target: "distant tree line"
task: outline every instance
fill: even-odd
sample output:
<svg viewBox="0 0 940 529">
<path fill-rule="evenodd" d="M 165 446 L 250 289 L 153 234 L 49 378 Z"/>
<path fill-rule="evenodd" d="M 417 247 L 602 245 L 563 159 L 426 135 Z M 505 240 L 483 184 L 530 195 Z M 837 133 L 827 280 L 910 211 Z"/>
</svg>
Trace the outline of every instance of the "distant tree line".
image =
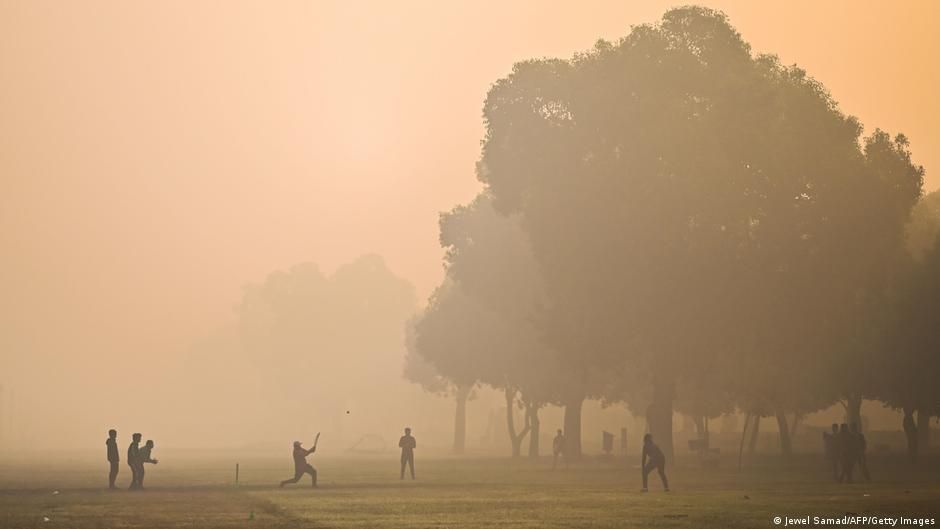
<svg viewBox="0 0 940 529">
<path fill-rule="evenodd" d="M 482 384 L 504 391 L 513 456 L 529 436 L 529 454 L 538 454 L 539 411 L 548 404 L 564 406 L 564 426 L 572 455 L 580 455 L 581 408 L 586 398 L 624 403 L 646 419 L 650 431 L 671 457 L 673 413 L 689 414 L 703 433 L 706 419 L 739 409 L 754 432 L 762 416 L 777 420 L 783 454 L 791 452 L 790 433 L 803 416 L 842 401 L 850 421 L 859 422 L 862 399 L 877 399 L 905 412 L 912 453 L 927 440 L 929 418 L 940 413 L 940 265 L 940 195 L 921 197 L 925 170 L 912 161 L 907 138 L 877 130 L 865 138 L 859 120 L 843 113 L 826 89 L 797 66 L 783 66 L 774 55 L 755 55 L 722 13 L 705 8 L 686 7 L 668 11 L 658 24 L 637 26 L 616 44 L 604 41 L 568 60 L 546 59 L 523 61 L 491 87 L 483 109 L 486 131 L 476 175 L 486 188 L 473 202 L 442 215 L 440 224 L 447 274 L 421 315 L 410 323 L 405 377 L 458 399 L 454 448 L 463 449 L 465 403 L 474 386 Z M 525 422 L 517 424 L 513 409 L 520 409 Z"/>
</svg>

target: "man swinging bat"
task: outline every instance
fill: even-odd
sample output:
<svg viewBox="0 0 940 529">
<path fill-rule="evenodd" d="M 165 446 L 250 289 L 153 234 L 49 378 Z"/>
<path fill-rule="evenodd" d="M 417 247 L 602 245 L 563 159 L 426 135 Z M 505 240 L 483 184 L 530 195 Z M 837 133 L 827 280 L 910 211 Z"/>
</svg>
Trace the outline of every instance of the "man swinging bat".
<svg viewBox="0 0 940 529">
<path fill-rule="evenodd" d="M 295 473 L 294 477 L 280 482 L 280 487 L 284 487 L 287 484 L 297 483 L 302 478 L 304 474 L 310 474 L 312 478 L 312 487 L 317 488 L 317 472 L 315 468 L 306 461 L 306 457 L 316 451 L 318 439 L 320 435 L 318 432 L 313 447 L 308 450 L 303 448 L 300 441 L 294 441 L 293 446 L 293 456 L 295 468 Z"/>
</svg>

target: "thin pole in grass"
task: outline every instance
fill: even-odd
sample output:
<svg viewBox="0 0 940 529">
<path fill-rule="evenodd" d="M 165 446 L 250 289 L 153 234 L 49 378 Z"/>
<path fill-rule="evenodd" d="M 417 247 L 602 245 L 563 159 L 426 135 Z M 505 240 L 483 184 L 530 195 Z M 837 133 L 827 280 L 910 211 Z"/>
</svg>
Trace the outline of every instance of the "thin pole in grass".
<svg viewBox="0 0 940 529">
<path fill-rule="evenodd" d="M 235 470 L 235 482 L 236 488 L 239 484 L 239 463 L 236 463 Z"/>
</svg>

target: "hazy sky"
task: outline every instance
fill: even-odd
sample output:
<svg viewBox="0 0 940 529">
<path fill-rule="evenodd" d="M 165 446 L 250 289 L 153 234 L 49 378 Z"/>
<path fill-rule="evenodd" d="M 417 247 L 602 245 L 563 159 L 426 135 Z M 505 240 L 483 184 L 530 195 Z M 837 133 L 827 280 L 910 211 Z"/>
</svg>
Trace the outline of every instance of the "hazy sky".
<svg viewBox="0 0 940 529">
<path fill-rule="evenodd" d="M 367 251 L 382 254 L 394 271 L 414 282 L 423 299 L 442 276 L 436 214 L 472 197 L 479 189 L 473 173 L 482 134 L 481 106 L 489 84 L 509 71 L 514 61 L 541 56 L 569 56 L 602 38 L 616 40 L 634 24 L 656 21 L 674 2 L 585 1 L 271 2 L 61 2 L 0 0 L 0 372 L 13 367 L 94 373 L 103 360 L 119 366 L 138 354 L 157 362 L 229 316 L 243 284 L 302 261 L 316 261 L 327 271 Z M 866 124 L 909 135 L 917 161 L 927 166 L 929 188 L 940 186 L 940 102 L 940 48 L 935 25 L 940 19 L 940 2 L 786 1 L 704 2 L 725 11 L 756 51 L 776 51 L 785 63 L 799 63 L 829 88 L 845 110 Z"/>
</svg>

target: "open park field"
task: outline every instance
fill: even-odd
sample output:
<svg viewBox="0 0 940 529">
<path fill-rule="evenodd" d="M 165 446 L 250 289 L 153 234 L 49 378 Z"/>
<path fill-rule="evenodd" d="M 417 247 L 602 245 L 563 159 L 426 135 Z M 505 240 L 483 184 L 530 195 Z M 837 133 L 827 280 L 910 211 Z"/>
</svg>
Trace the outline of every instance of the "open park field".
<svg viewBox="0 0 940 529">
<path fill-rule="evenodd" d="M 874 482 L 839 485 L 829 479 L 817 456 L 798 456 L 786 467 L 775 457 L 756 460 L 739 473 L 731 456 L 715 469 L 703 469 L 693 460 L 682 460 L 668 470 L 674 491 L 664 494 L 657 477 L 651 476 L 651 493 L 641 493 L 637 458 L 605 460 L 589 458 L 567 469 L 551 470 L 550 460 L 531 461 L 490 458 L 452 458 L 418 459 L 418 481 L 398 481 L 396 458 L 310 458 L 320 472 L 320 488 L 311 490 L 308 480 L 282 490 L 276 482 L 291 476 L 289 459 L 241 459 L 239 487 L 234 485 L 234 465 L 228 459 L 168 458 L 148 470 L 146 492 L 106 491 L 106 465 L 74 460 L 59 467 L 24 463 L 0 463 L 0 528 L 179 528 L 202 527 L 237 528 L 439 528 L 684 527 L 703 528 L 774 527 L 774 516 L 865 516 L 935 518 L 940 514 L 940 458 L 925 458 L 915 470 L 896 456 L 884 456 L 871 461 Z M 129 474 L 124 466 L 118 482 L 126 485 Z"/>
</svg>

